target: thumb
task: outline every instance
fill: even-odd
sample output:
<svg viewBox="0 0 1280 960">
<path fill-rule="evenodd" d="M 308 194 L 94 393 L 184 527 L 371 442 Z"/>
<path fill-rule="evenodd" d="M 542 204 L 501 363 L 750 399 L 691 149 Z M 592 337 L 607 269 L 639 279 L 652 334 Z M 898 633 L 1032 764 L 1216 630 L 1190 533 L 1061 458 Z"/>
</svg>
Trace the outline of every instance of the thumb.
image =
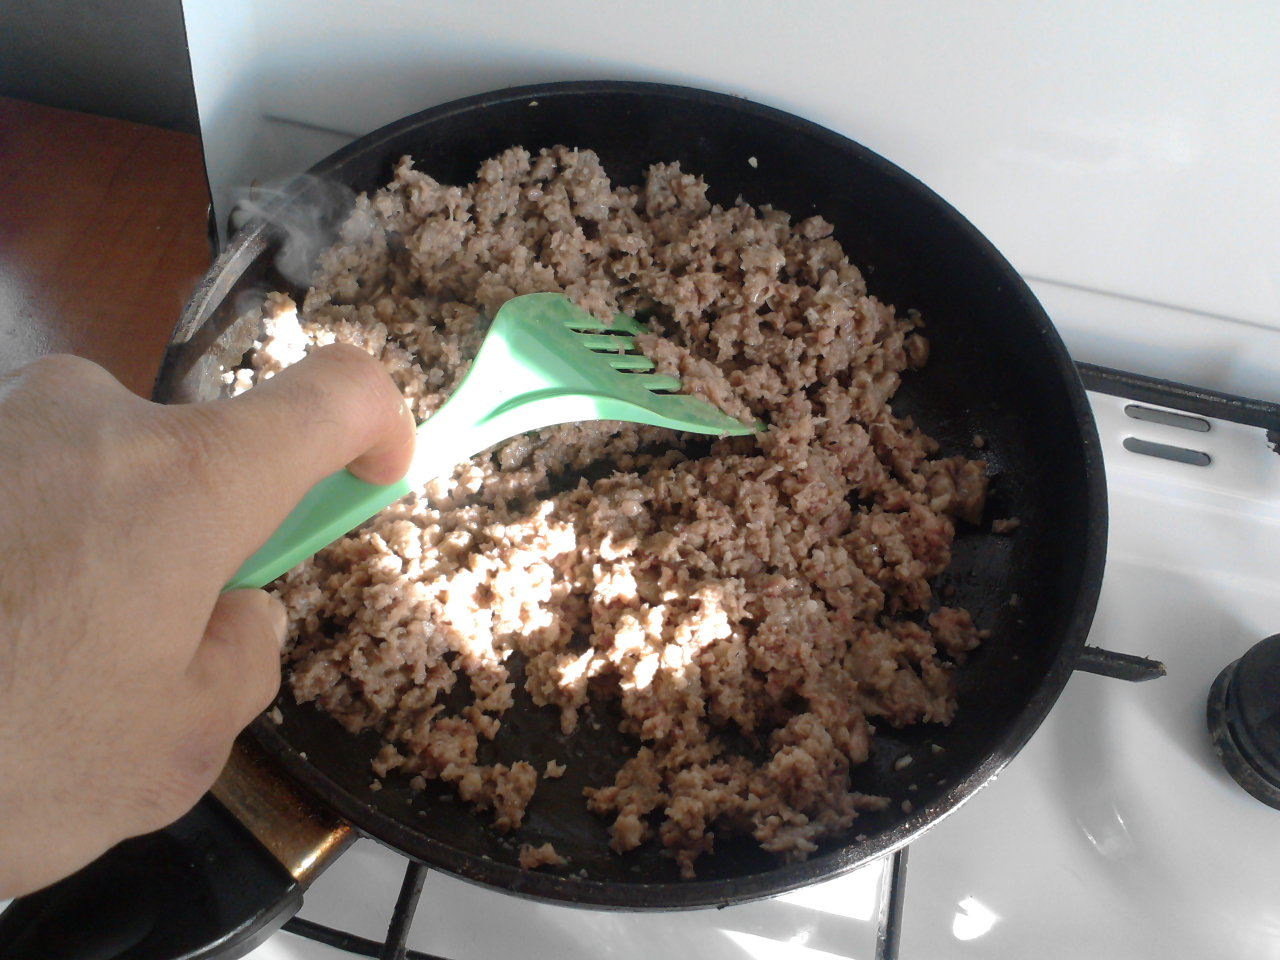
<svg viewBox="0 0 1280 960">
<path fill-rule="evenodd" d="M 224 732 L 232 738 L 274 700 L 280 684 L 280 649 L 285 639 L 287 620 L 285 609 L 281 601 L 261 590 L 245 589 L 222 593 L 213 609 L 201 641 L 188 668 L 188 676 L 197 687 L 196 696 L 202 701 L 217 704 L 216 716 L 235 727 Z"/>
</svg>

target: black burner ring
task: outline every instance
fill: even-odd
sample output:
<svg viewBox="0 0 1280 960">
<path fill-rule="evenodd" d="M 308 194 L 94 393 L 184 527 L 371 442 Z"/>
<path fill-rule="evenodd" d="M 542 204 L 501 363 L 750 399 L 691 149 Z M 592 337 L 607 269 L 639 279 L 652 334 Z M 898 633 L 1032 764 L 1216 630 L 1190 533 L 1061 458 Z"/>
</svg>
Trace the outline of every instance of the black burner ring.
<svg viewBox="0 0 1280 960">
<path fill-rule="evenodd" d="M 1207 718 L 1212 745 L 1228 773 L 1251 795 L 1272 807 L 1280 809 L 1280 634 L 1259 642 L 1238 660 L 1224 668 L 1212 685 L 1207 704 Z"/>
</svg>

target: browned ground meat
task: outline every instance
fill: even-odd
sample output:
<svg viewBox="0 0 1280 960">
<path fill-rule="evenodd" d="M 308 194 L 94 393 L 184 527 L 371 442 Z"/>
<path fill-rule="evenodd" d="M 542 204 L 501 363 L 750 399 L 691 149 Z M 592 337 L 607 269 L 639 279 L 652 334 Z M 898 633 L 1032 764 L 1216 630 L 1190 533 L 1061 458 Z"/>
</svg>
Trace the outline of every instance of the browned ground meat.
<svg viewBox="0 0 1280 960">
<path fill-rule="evenodd" d="M 292 571 L 274 585 L 291 612 L 290 684 L 298 701 L 314 701 L 354 732 L 374 727 L 386 741 L 373 770 L 448 783 L 504 830 L 518 827 L 539 775 L 531 764 L 485 765 L 476 759 L 481 739 L 498 737 L 513 695 L 507 660 L 520 654 L 533 702 L 559 711 L 563 731 L 572 732 L 589 697 L 616 700 L 636 751 L 612 781 L 588 790 L 589 809 L 612 820 L 612 847 L 623 853 L 656 836 L 689 877 L 718 832 L 749 833 L 766 849 L 794 860 L 886 799 L 851 791 L 848 770 L 869 756 L 873 720 L 893 725 L 951 721 L 955 706 L 952 666 L 981 639 L 966 611 L 937 606 L 929 582 L 947 567 L 956 521 L 979 522 L 987 489 L 983 462 L 937 456 L 937 444 L 888 406 L 904 371 L 928 358 L 918 323 L 875 299 L 820 217 L 794 222 L 781 210 L 709 204 L 704 182 L 672 165 L 655 165 L 641 187 L 612 187 L 593 152 L 558 147 L 535 156 L 516 147 L 484 163 L 473 185 L 443 186 L 402 160 L 390 186 L 358 201 L 335 247 L 324 255 L 300 311 L 283 294 L 268 295 L 252 367 L 227 375 L 239 391 L 333 339 L 359 344 L 384 362 L 420 419 L 437 409 L 461 377 L 494 311 L 515 294 L 561 290 L 602 317 L 619 310 L 646 318 L 654 334 L 643 346 L 662 368 L 733 415 L 766 421 L 767 433 L 715 441 L 708 454 L 693 456 L 695 438 L 624 423 L 568 425 L 509 440 L 410 497 Z M 446 710 L 443 699 L 465 672 L 473 701 L 461 711 Z M 724 746 L 728 731 L 759 745 L 751 760 Z M 604 461 L 603 477 L 553 487 Z"/>
<path fill-rule="evenodd" d="M 565 864 L 566 860 L 556 852 L 554 846 L 548 842 L 536 847 L 528 843 L 522 844 L 519 850 L 519 864 L 522 869 L 534 869 L 544 866 L 560 866 Z"/>
</svg>

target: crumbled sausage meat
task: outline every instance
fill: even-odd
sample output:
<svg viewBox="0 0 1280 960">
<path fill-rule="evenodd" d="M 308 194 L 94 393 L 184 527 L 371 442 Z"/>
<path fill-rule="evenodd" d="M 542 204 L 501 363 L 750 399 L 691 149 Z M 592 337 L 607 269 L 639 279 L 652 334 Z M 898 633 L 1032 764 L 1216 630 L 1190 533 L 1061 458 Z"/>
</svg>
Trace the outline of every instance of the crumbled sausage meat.
<svg viewBox="0 0 1280 960">
<path fill-rule="evenodd" d="M 533 703 L 558 711 L 563 731 L 573 731 L 589 698 L 616 699 L 636 751 L 612 780 L 587 789 L 586 805 L 611 821 L 615 851 L 660 842 L 689 877 L 718 834 L 746 833 L 783 858 L 802 859 L 885 799 L 852 791 L 847 773 L 871 752 L 872 722 L 948 722 L 956 710 L 952 666 L 982 638 L 965 611 L 937 606 L 930 581 L 947 567 L 957 523 L 980 523 L 987 485 L 983 462 L 938 455 L 937 444 L 889 405 L 904 373 L 928 360 L 919 320 L 875 298 L 820 216 L 797 221 L 771 207 L 711 204 L 704 181 L 672 164 L 655 164 L 639 187 L 613 186 L 593 152 L 557 147 L 534 155 L 515 147 L 485 162 L 468 186 L 441 185 L 404 158 L 387 188 L 359 198 L 300 306 L 278 293 L 259 308 L 263 333 L 248 365 L 226 378 L 237 392 L 334 340 L 358 344 L 383 362 L 419 418 L 431 416 L 458 383 L 497 308 L 516 294 L 560 290 L 602 318 L 622 310 L 649 323 L 641 345 L 663 371 L 735 417 L 767 422 L 766 433 L 711 442 L 634 424 L 577 423 L 513 438 L 439 478 L 287 574 L 273 586 L 291 611 L 290 686 L 298 701 L 313 701 L 352 731 L 375 729 L 385 742 L 373 772 L 446 782 L 503 830 L 518 828 L 539 779 L 530 763 L 484 764 L 478 747 L 499 736 L 514 697 L 508 661 L 519 655 Z M 764 748 L 751 759 L 726 747 L 725 731 L 738 731 Z M 468 679 L 472 701 L 459 711 L 444 705 L 460 674 Z M 526 867 L 560 861 L 545 845 L 520 854 Z"/>
</svg>

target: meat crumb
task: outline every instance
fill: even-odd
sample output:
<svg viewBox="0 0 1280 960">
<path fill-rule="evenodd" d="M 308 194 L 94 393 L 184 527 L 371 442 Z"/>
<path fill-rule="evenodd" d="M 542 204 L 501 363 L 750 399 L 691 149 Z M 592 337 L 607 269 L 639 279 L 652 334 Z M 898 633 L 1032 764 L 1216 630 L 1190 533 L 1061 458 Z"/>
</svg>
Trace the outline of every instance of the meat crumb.
<svg viewBox="0 0 1280 960">
<path fill-rule="evenodd" d="M 536 869 L 543 866 L 561 866 L 567 862 L 564 858 L 557 854 L 552 843 L 548 842 L 536 847 L 528 843 L 521 844 L 519 851 L 519 864 L 522 869 L 529 870 Z"/>
<path fill-rule="evenodd" d="M 1019 528 L 1021 524 L 1020 518 L 1016 517 L 993 520 L 991 528 L 994 534 L 1002 535 L 1006 535 L 1011 533 Z"/>
<path fill-rule="evenodd" d="M 555 779 L 561 777 L 567 769 L 565 765 L 553 760 L 548 760 L 544 770 L 543 776 L 548 779 Z"/>
</svg>

